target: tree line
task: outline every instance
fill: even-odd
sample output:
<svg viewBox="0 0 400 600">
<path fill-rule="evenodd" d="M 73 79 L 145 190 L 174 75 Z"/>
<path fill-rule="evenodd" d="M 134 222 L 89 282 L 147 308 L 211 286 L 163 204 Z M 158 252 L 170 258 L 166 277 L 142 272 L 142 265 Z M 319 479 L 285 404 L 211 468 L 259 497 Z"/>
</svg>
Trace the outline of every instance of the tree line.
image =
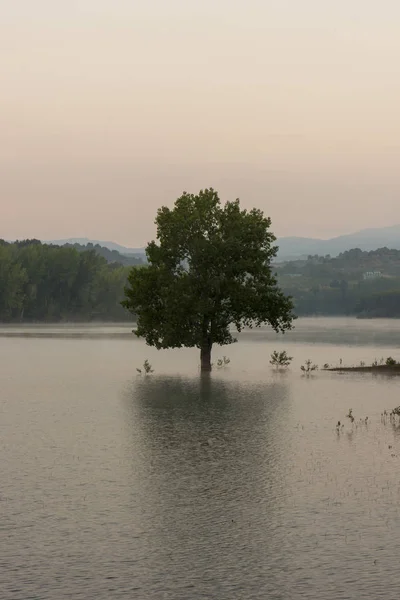
<svg viewBox="0 0 400 600">
<path fill-rule="evenodd" d="M 129 313 L 121 304 L 124 299 L 124 291 L 132 265 L 124 265 L 119 253 L 106 253 L 95 246 L 87 248 L 47 245 L 35 239 L 10 243 L 0 240 L 0 322 L 108 321 L 122 321 L 133 320 Z M 310 256 L 306 259 L 274 265 L 279 285 L 284 293 L 293 299 L 295 313 L 300 316 L 313 315 L 354 315 L 360 317 L 400 317 L 400 251 L 383 248 L 370 252 L 353 249 L 334 258 L 327 256 Z M 364 280 L 365 272 L 378 272 L 379 276 Z M 145 265 L 140 263 L 132 268 L 140 268 Z"/>
<path fill-rule="evenodd" d="M 301 315 L 353 315 L 366 318 L 371 317 L 400 317 L 400 251 L 386 248 L 366 252 L 356 248 L 345 252 L 334 258 L 327 256 L 309 256 L 304 260 L 293 261 L 276 265 L 278 280 L 283 290 L 293 298 L 296 314 Z"/>
<path fill-rule="evenodd" d="M 11 243 L 0 240 L 0 322 L 46 322 L 103 320 L 110 321 L 122 321 L 131 320 L 130 314 L 120 305 L 124 295 L 124 289 L 130 269 L 117 262 L 109 263 L 93 249 L 81 251 L 76 248 L 43 244 L 37 240 L 27 240 Z"/>
</svg>

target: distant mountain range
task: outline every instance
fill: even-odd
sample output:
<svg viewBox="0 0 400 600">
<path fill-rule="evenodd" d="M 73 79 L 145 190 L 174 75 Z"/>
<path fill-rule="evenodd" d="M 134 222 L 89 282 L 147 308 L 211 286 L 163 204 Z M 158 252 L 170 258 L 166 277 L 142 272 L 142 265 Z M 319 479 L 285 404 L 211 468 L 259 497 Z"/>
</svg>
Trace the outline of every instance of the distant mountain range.
<svg viewBox="0 0 400 600">
<path fill-rule="evenodd" d="M 351 234 L 335 237 L 327 240 L 301 237 L 286 237 L 278 238 L 277 243 L 279 250 L 277 259 L 280 261 L 300 259 L 309 255 L 327 255 L 336 256 L 342 252 L 355 248 L 368 251 L 383 247 L 400 250 L 400 225 L 395 225 L 390 227 L 367 229 Z M 94 240 L 83 238 L 70 238 L 62 240 L 54 240 L 47 242 L 55 245 L 76 244 L 86 245 L 89 243 L 96 244 L 116 251 L 125 256 L 136 256 L 145 259 L 145 248 L 131 248 L 123 246 L 114 242 Z"/>
<path fill-rule="evenodd" d="M 310 238 L 296 237 L 285 237 L 277 239 L 277 243 L 279 247 L 278 260 L 291 260 L 317 254 L 324 256 L 329 254 L 333 257 L 347 250 L 354 248 L 358 248 L 365 251 L 369 251 L 384 247 L 400 250 L 400 224 L 388 227 L 362 230 L 352 234 L 344 235 L 326 240 Z"/>
</svg>

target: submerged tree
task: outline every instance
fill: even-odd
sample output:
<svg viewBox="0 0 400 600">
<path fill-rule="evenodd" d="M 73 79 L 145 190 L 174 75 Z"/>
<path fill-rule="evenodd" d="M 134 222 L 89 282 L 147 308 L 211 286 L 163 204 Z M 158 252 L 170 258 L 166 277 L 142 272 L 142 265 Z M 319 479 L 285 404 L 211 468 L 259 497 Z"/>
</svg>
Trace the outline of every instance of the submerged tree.
<svg viewBox="0 0 400 600">
<path fill-rule="evenodd" d="M 293 359 L 293 357 L 288 356 L 287 352 L 283 351 L 279 352 L 275 350 L 271 355 L 271 360 L 269 361 L 271 365 L 276 367 L 277 368 L 288 367 Z"/>
<path fill-rule="evenodd" d="M 149 243 L 146 249 L 149 266 L 143 269 L 133 269 L 129 276 L 123 305 L 137 316 L 136 336 L 145 338 L 147 344 L 159 348 L 196 347 L 200 349 L 202 371 L 211 371 L 211 352 L 213 344 L 225 345 L 236 341 L 231 331 L 232 324 L 239 333 L 244 326 L 253 327 L 267 323 L 278 333 L 291 328 L 293 317 L 291 300 L 279 289 L 270 264 L 277 251 L 273 244 L 276 238 L 269 230 L 271 221 L 259 210 L 241 210 L 239 200 L 221 205 L 217 192 L 211 188 L 200 191 L 198 195 L 185 193 L 176 200 L 173 210 L 163 206 L 158 211 L 156 219 L 158 241 Z"/>
</svg>

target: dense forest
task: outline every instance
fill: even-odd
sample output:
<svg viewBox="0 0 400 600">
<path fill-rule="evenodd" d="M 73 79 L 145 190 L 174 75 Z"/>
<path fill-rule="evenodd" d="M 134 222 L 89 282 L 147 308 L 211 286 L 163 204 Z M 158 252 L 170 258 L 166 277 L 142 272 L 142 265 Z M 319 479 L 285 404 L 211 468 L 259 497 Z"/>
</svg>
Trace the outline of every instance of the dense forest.
<svg viewBox="0 0 400 600">
<path fill-rule="evenodd" d="M 7 243 L 0 239 L 0 322 L 46 322 L 106 320 L 112 321 L 130 320 L 130 315 L 120 304 L 124 294 L 124 288 L 130 268 L 118 262 L 109 262 L 94 249 L 84 250 L 72 247 L 47 245 L 37 240 L 28 240 L 12 243 Z"/>
<path fill-rule="evenodd" d="M 0 322 L 114 321 L 130 321 L 132 316 L 120 305 L 130 268 L 146 267 L 138 258 L 130 257 L 128 265 L 123 255 L 99 246 L 58 246 L 42 244 L 39 240 L 28 240 L 12 243 L 0 240 Z M 334 258 L 327 256 L 310 256 L 306 259 L 274 265 L 280 285 L 285 293 L 293 296 L 296 315 L 355 315 L 359 317 L 400 317 L 400 251 L 383 248 L 375 251 L 366 252 L 356 249 L 345 252 Z"/>
<path fill-rule="evenodd" d="M 382 248 L 368 253 L 356 248 L 345 252 L 334 258 L 327 256 L 308 256 L 307 260 L 289 262 L 276 265 L 278 280 L 284 291 L 293 296 L 297 315 L 355 315 L 359 317 L 400 317 L 400 251 Z"/>
</svg>

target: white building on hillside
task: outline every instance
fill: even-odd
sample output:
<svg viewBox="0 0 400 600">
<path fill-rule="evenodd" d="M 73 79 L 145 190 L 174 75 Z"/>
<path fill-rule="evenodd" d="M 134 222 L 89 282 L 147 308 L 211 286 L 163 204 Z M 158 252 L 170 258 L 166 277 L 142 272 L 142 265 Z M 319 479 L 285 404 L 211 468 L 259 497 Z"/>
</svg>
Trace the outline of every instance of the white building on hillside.
<svg viewBox="0 0 400 600">
<path fill-rule="evenodd" d="M 363 279 L 366 280 L 370 279 L 374 279 L 382 277 L 382 275 L 381 271 L 368 271 L 363 274 Z"/>
</svg>

